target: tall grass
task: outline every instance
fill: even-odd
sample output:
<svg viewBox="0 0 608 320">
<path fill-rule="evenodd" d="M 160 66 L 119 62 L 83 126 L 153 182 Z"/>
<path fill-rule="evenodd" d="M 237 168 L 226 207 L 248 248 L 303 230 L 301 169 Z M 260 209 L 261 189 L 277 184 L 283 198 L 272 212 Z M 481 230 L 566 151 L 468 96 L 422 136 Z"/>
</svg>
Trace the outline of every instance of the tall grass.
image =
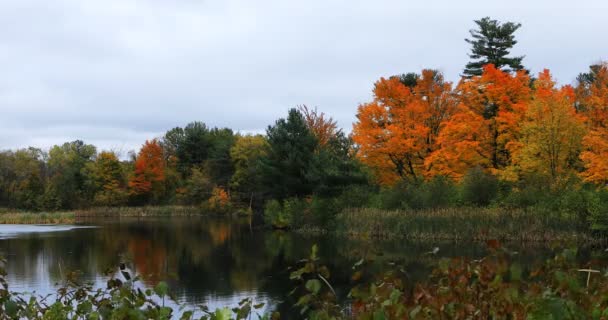
<svg viewBox="0 0 608 320">
<path fill-rule="evenodd" d="M 71 224 L 75 222 L 75 214 L 72 212 L 49 212 L 51 213 L 43 212 L 34 213 L 30 212 L 12 212 L 6 211 L 0 214 L 0 224 Z"/>
<path fill-rule="evenodd" d="M 346 209 L 337 215 L 337 233 L 351 237 L 364 238 L 397 238 L 417 240 L 423 239 L 430 240 L 479 241 L 494 239 L 506 241 L 526 241 L 530 242 L 559 240 L 574 241 L 598 241 L 586 231 L 585 226 L 578 224 L 572 220 L 543 213 L 520 209 L 508 210 L 496 208 L 459 207 L 430 210 L 387 210 L 367 208 L 355 209 Z"/>
<path fill-rule="evenodd" d="M 97 207 L 76 211 L 76 216 L 79 217 L 147 217 L 170 216 L 191 216 L 204 214 L 206 213 L 203 208 L 194 206 L 144 206 L 140 207 Z"/>
</svg>

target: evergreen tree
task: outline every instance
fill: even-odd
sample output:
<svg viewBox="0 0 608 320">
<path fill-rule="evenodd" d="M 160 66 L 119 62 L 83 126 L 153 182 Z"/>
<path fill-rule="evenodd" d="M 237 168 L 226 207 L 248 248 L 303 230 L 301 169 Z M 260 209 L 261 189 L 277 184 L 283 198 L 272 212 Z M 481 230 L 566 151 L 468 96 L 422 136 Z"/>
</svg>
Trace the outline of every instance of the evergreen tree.
<svg viewBox="0 0 608 320">
<path fill-rule="evenodd" d="M 269 126 L 267 130 L 267 136 L 269 147 L 268 154 L 260 162 L 263 186 L 273 198 L 282 200 L 289 197 L 310 195 L 313 190 L 313 185 L 306 177 L 311 164 L 317 144 L 317 140 L 308 127 L 302 114 L 296 109 L 290 109 L 287 119 L 282 118 L 276 121 L 275 126 Z"/>
<path fill-rule="evenodd" d="M 514 37 L 514 32 L 520 28 L 521 24 L 512 22 L 500 23 L 499 21 L 490 19 L 488 16 L 479 20 L 474 21 L 478 26 L 479 30 L 470 30 L 472 39 L 465 39 L 465 41 L 472 45 L 471 53 L 469 57 L 474 60 L 468 63 L 464 69 L 463 76 L 469 77 L 482 75 L 483 67 L 488 64 L 492 64 L 497 68 L 509 72 L 524 70 L 522 63 L 524 56 L 514 57 L 508 57 L 511 49 L 517 42 Z"/>
</svg>

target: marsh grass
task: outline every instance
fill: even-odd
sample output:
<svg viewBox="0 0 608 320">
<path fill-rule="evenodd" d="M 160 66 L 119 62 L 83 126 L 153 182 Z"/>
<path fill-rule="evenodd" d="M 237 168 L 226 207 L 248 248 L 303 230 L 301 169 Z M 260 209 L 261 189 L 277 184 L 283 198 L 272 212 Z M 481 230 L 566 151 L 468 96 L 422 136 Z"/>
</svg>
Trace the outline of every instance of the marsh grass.
<svg viewBox="0 0 608 320">
<path fill-rule="evenodd" d="M 337 228 L 336 232 L 340 235 L 356 238 L 369 238 L 427 240 L 474 241 L 483 241 L 490 240 L 535 242 L 548 241 L 569 241 L 596 242 L 601 240 L 589 233 L 584 225 L 569 218 L 551 215 L 544 212 L 535 212 L 528 210 L 507 210 L 500 208 L 487 208 L 461 207 L 430 210 L 402 210 L 360 209 L 346 209 L 337 216 Z"/>
<path fill-rule="evenodd" d="M 144 206 L 140 207 L 97 207 L 76 211 L 76 217 L 80 218 L 99 217 L 149 217 L 172 216 L 195 216 L 210 213 L 200 207 L 192 206 Z"/>
<path fill-rule="evenodd" d="M 61 224 L 76 223 L 84 219 L 91 218 L 133 217 L 181 217 L 207 215 L 217 213 L 206 209 L 202 207 L 190 206 L 145 206 L 141 207 L 97 207 L 66 212 L 36 212 L 16 210 L 0 208 L 0 224 Z"/>
<path fill-rule="evenodd" d="M 0 213 L 0 224 L 71 224 L 76 222 L 75 216 L 74 212 L 17 212 L 5 211 Z"/>
</svg>

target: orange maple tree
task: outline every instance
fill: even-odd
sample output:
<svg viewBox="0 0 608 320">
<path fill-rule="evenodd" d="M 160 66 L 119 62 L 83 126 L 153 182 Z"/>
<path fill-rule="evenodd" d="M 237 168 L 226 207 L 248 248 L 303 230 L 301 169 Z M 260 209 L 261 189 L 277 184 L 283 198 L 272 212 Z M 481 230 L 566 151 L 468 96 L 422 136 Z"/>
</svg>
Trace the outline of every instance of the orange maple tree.
<svg viewBox="0 0 608 320">
<path fill-rule="evenodd" d="M 359 106 L 357 117 L 358 121 L 353 126 L 353 140 L 359 146 L 358 155 L 362 162 L 368 165 L 375 173 L 377 179 L 381 184 L 390 185 L 402 180 L 419 180 L 425 175 L 424 160 L 436 147 L 436 139 L 439 133 L 442 122 L 449 117 L 456 107 L 457 101 L 452 97 L 451 83 L 445 82 L 441 73 L 433 70 L 423 70 L 422 74 L 417 80 L 415 85 L 410 87 L 401 82 L 398 77 L 382 78 L 375 84 L 373 101 Z"/>
<path fill-rule="evenodd" d="M 586 181 L 608 185 L 608 61 L 592 67 L 592 77 L 588 81 L 580 82 L 577 88 L 577 98 L 581 111 L 586 117 L 589 130 L 583 141 L 583 151 L 580 155 L 586 169 L 581 174 Z"/>
<path fill-rule="evenodd" d="M 128 183 L 130 190 L 130 194 L 136 196 L 149 195 L 158 196 L 162 191 L 163 187 L 163 183 L 165 179 L 165 164 L 162 147 L 156 139 L 150 141 L 146 141 L 139 152 L 135 162 L 135 168 L 132 176 Z"/>
<path fill-rule="evenodd" d="M 491 146 L 487 137 L 491 134 L 488 126 L 483 116 L 472 110 L 464 104 L 460 104 L 457 109 L 455 114 L 447 121 L 442 124 L 442 130 L 437 139 L 437 144 L 439 148 L 425 159 L 425 165 L 428 169 L 428 173 L 432 176 L 439 175 L 453 178 L 459 180 L 465 175 L 468 170 L 474 167 L 479 166 L 483 168 L 487 168 L 491 166 Z"/>
<path fill-rule="evenodd" d="M 439 174 L 459 179 L 472 167 L 479 166 L 489 169 L 494 173 L 499 173 L 511 162 L 511 154 L 522 146 L 518 143 L 521 133 L 521 123 L 526 113 L 527 104 L 531 97 L 530 77 L 523 71 L 512 74 L 496 68 L 491 64 L 485 66 L 482 75 L 462 80 L 457 89 L 460 104 L 455 115 L 443 123 L 441 132 L 438 137 L 439 148 L 425 162 L 431 176 Z"/>
</svg>

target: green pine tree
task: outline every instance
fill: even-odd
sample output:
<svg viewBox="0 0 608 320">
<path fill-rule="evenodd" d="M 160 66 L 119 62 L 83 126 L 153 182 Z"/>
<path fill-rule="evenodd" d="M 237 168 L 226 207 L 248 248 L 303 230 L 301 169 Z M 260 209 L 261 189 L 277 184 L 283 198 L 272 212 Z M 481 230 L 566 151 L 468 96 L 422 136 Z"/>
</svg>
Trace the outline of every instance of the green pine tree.
<svg viewBox="0 0 608 320">
<path fill-rule="evenodd" d="M 287 118 L 278 119 L 274 125 L 267 128 L 267 136 L 269 148 L 266 157 L 260 159 L 262 186 L 272 198 L 282 200 L 289 197 L 298 197 L 312 194 L 314 185 L 307 178 L 307 173 L 311 165 L 318 142 L 307 126 L 303 116 L 297 109 L 290 109 Z"/>
<path fill-rule="evenodd" d="M 498 68 L 510 72 L 516 71 L 525 69 L 521 62 L 525 56 L 513 57 L 508 57 L 511 49 L 517 42 L 514 37 L 514 32 L 520 28 L 522 24 L 510 22 L 503 23 L 486 17 L 475 21 L 478 26 L 479 30 L 470 30 L 472 39 L 466 39 L 464 40 L 473 46 L 469 57 L 474 60 L 469 62 L 464 69 L 463 76 L 469 77 L 473 76 L 482 75 L 483 67 L 488 64 L 493 64 Z"/>
</svg>

